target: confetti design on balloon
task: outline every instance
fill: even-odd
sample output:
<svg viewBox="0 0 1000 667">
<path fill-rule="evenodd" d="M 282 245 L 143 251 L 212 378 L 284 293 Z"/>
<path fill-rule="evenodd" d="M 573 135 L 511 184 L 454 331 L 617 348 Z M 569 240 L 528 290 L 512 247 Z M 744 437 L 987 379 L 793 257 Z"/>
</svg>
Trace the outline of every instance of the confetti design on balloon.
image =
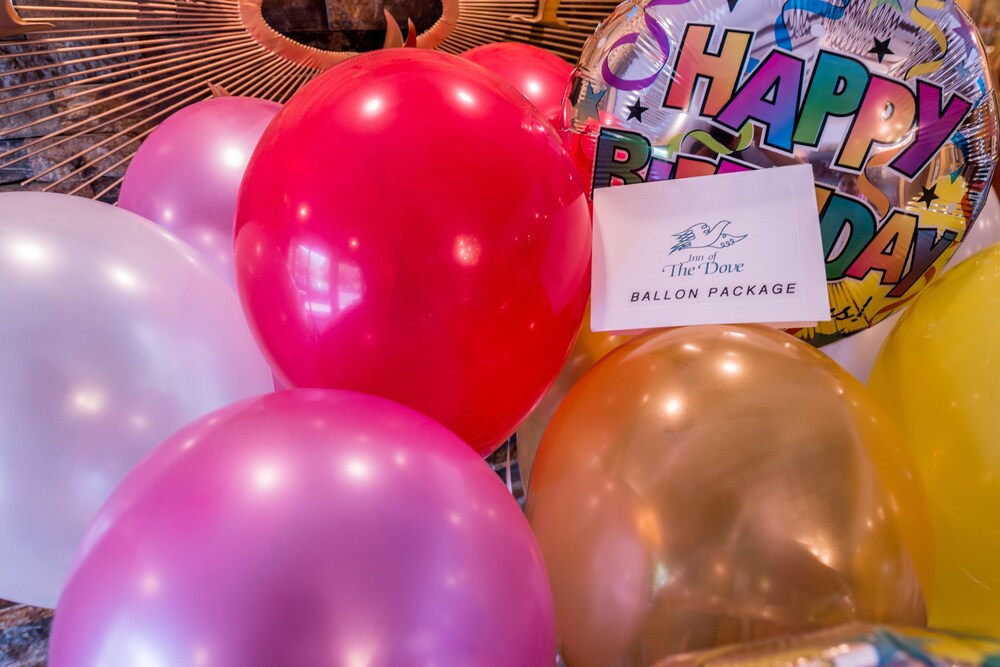
<svg viewBox="0 0 1000 667">
<path fill-rule="evenodd" d="M 717 155 L 728 155 L 747 149 L 753 140 L 754 134 L 753 127 L 748 121 L 741 129 L 738 136 L 739 140 L 735 147 L 730 148 L 704 130 L 694 130 L 679 135 L 667 143 L 667 154 L 671 157 L 680 152 L 684 141 L 689 138 L 700 143 L 710 151 Z"/>
<path fill-rule="evenodd" d="M 933 18 L 926 14 L 924 10 L 931 10 L 940 11 L 946 9 L 946 3 L 942 0 L 918 0 L 915 7 L 910 12 L 911 19 L 931 36 L 937 44 L 941 51 L 941 57 L 932 61 L 915 65 L 908 70 L 905 76 L 907 80 L 914 77 L 932 73 L 940 69 L 947 51 L 947 39 L 942 29 Z"/>
<path fill-rule="evenodd" d="M 828 3 L 821 0 L 788 0 L 782 8 L 775 25 L 776 43 L 782 48 L 792 50 L 792 43 L 785 19 L 786 12 L 798 10 L 824 18 L 835 20 L 843 17 L 850 0 L 843 0 L 843 4 Z"/>
<path fill-rule="evenodd" d="M 889 198 L 878 186 L 869 179 L 868 174 L 870 169 L 883 168 L 902 152 L 902 147 L 878 153 L 871 157 L 858 177 L 857 186 L 861 194 L 872 204 L 880 218 L 885 216 L 889 212 L 891 205 Z"/>
<path fill-rule="evenodd" d="M 590 179 L 591 191 L 603 187 L 806 163 L 813 169 L 831 307 L 831 320 L 795 333 L 819 346 L 873 325 L 908 303 L 944 266 L 981 210 L 997 157 L 997 105 L 982 44 L 969 18 L 950 0 L 759 0 L 753 3 L 695 0 L 675 6 L 632 1 L 620 5 L 585 46 L 570 92 L 567 119 L 570 149 L 577 167 Z"/>
</svg>

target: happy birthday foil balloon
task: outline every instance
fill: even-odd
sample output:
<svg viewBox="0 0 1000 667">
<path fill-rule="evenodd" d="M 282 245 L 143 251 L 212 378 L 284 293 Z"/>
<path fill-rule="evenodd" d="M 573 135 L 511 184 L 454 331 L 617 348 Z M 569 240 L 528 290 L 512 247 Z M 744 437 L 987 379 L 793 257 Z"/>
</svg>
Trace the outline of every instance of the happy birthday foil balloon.
<svg viewBox="0 0 1000 667">
<path fill-rule="evenodd" d="M 900 308 L 940 271 L 972 225 L 984 203 L 997 154 L 997 104 L 981 39 L 966 14 L 949 0 L 629 0 L 618 7 L 585 45 L 564 112 L 573 158 L 593 191 L 604 187 L 804 163 L 813 167 L 832 319 L 794 333 L 817 346 L 871 326 Z"/>
</svg>

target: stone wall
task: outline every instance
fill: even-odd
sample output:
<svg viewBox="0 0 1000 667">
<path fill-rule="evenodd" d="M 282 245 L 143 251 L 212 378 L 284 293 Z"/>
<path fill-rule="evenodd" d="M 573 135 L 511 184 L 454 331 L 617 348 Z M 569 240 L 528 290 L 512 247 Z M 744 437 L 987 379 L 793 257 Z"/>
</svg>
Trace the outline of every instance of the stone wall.
<svg viewBox="0 0 1000 667">
<path fill-rule="evenodd" d="M 0 599 L 0 667 L 45 667 L 46 645 L 52 618 L 51 611 L 13 604 Z"/>
</svg>

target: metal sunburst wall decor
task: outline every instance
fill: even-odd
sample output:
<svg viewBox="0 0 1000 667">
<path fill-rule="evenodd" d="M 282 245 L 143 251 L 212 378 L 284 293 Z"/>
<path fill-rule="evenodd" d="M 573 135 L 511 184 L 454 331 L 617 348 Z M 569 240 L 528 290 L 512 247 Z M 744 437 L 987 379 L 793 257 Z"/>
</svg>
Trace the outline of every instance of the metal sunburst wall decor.
<svg viewBox="0 0 1000 667">
<path fill-rule="evenodd" d="M 44 190 L 114 201 L 127 164 L 144 138 L 172 113 L 192 103 L 220 93 L 259 97 L 282 103 L 318 73 L 355 53 L 322 50 L 299 43 L 271 28 L 262 12 L 262 0 L 22 0 L 0 0 L 0 189 Z M 538 44 L 574 62 L 584 41 L 616 3 L 612 1 L 560 0 L 442 0 L 441 17 L 413 40 L 416 46 L 457 53 L 482 44 L 507 40 Z M 386 45 L 401 45 L 402 35 L 394 22 L 388 24 Z"/>
</svg>

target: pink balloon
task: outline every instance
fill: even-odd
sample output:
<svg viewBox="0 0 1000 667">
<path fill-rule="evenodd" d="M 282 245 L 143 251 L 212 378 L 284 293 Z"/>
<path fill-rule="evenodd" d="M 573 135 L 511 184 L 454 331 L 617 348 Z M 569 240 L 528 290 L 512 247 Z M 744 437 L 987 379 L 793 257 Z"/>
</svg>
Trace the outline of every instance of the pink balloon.
<svg viewBox="0 0 1000 667">
<path fill-rule="evenodd" d="M 548 51 L 528 44 L 505 42 L 480 46 L 462 53 L 462 57 L 491 71 L 509 83 L 531 101 L 536 107 L 556 128 L 560 127 L 564 99 L 573 68 L 568 62 Z"/>
<path fill-rule="evenodd" d="M 425 416 L 387 400 L 347 391 L 291 390 L 236 403 L 187 426 L 162 444 L 126 478 L 92 523 L 58 606 L 50 647 L 49 667 L 116 667 L 209 665 L 213 667 L 414 667 L 423 665 L 493 667 L 551 667 L 556 649 L 551 595 L 538 547 L 516 503 L 493 472 L 456 436 Z"/>
<path fill-rule="evenodd" d="M 118 200 L 120 207 L 138 214 L 169 230 L 200 252 L 231 285 L 235 284 L 232 255 L 232 234 L 238 191 L 248 160 L 266 126 L 282 107 L 278 103 L 247 97 L 222 97 L 203 101 L 187 107 L 171 115 L 143 142 L 127 169 Z"/>
</svg>

